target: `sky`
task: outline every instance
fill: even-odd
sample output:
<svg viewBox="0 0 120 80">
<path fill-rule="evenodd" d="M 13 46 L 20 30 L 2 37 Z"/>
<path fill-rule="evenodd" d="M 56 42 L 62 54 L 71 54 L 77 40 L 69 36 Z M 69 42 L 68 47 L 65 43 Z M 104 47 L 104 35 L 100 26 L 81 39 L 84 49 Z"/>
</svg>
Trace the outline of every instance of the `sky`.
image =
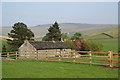
<svg viewBox="0 0 120 80">
<path fill-rule="evenodd" d="M 80 23 L 97 24 L 117 24 L 118 22 L 118 3 L 116 2 L 2 2 L 2 26 L 13 26 L 15 22 L 16 23 L 19 22 L 23 22 L 29 26 L 34 26 L 46 24 L 53 24 L 56 20 L 59 23 Z"/>
<path fill-rule="evenodd" d="M 119 2 L 119 0 L 0 0 L 3 2 Z"/>
</svg>

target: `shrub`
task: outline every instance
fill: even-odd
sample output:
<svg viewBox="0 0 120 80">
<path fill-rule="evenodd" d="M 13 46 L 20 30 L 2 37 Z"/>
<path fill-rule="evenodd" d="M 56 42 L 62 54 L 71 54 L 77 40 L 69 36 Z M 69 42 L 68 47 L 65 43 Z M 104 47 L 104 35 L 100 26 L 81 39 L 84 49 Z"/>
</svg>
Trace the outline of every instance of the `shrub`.
<svg viewBox="0 0 120 80">
<path fill-rule="evenodd" d="M 2 52 L 6 52 L 7 49 L 5 45 L 3 45 L 2 48 Z"/>
<path fill-rule="evenodd" d="M 76 50 L 76 48 L 72 40 L 69 40 L 65 41 L 65 43 L 71 46 L 72 50 Z"/>
<path fill-rule="evenodd" d="M 82 45 L 83 49 L 85 49 L 85 51 L 101 51 L 103 47 L 102 44 L 93 42 L 94 41 L 88 40 L 90 41 L 86 40 L 84 43 L 83 47 Z"/>
</svg>

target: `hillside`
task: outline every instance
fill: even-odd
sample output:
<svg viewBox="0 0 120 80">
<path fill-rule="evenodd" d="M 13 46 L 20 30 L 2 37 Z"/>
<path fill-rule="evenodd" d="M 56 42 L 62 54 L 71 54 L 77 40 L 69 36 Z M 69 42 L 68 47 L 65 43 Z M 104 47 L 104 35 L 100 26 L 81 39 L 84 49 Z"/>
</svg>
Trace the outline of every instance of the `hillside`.
<svg viewBox="0 0 120 80">
<path fill-rule="evenodd" d="M 94 42 L 99 43 L 103 45 L 103 50 L 101 51 L 107 51 L 112 50 L 113 52 L 117 52 L 118 50 L 118 41 L 117 36 L 118 38 L 118 29 L 117 25 L 111 25 L 107 24 L 109 25 L 95 24 L 87 24 L 71 23 L 63 23 L 61 24 L 60 25 L 61 31 L 67 33 L 65 32 L 69 33 L 68 35 L 70 36 L 74 34 L 76 32 L 81 32 L 85 40 L 86 39 L 92 39 Z M 33 27 L 29 27 L 35 34 L 35 38 L 33 39 L 40 40 L 41 40 L 43 36 L 47 33 L 47 29 L 49 28 L 50 24 L 45 24 L 47 25 L 40 25 Z M 5 42 L 7 41 L 5 39 L 9 38 L 7 37 L 7 33 L 11 31 L 9 30 L 13 29 L 9 27 L 3 27 L 2 30 L 3 31 L 2 36 L 0 34 L 0 39 L 3 38 L 4 40 L 4 42 L 2 43 L 6 44 Z M 110 37 L 103 34 L 101 33 L 109 34 L 107 35 L 113 36 L 113 38 L 110 38 Z M 8 45 L 8 50 L 10 50 L 10 48 Z M 0 48 L 2 46 L 1 44 Z M 2 40 L 0 41 L 2 42 Z"/>
<path fill-rule="evenodd" d="M 113 37 L 114 38 L 118 38 L 118 28 L 116 27 L 113 28 L 109 28 L 109 29 L 98 32 L 96 32 L 84 35 L 85 38 L 88 39 L 100 39 L 104 38 L 102 39 L 107 38 L 112 38 L 106 35 L 104 35 L 107 34 Z M 104 34 L 102 33 L 106 33 Z"/>
<path fill-rule="evenodd" d="M 60 28 L 62 32 L 72 34 L 76 32 L 80 32 L 84 35 L 85 34 L 89 34 L 95 32 L 100 32 L 104 30 L 112 29 L 113 28 L 117 28 L 117 25 L 107 24 L 88 24 L 74 23 L 63 23 L 59 24 L 60 26 Z M 36 37 L 40 37 L 44 36 L 47 32 L 47 30 L 50 26 L 52 24 L 47 24 L 43 25 L 40 25 L 32 27 L 29 27 L 35 34 Z M 3 27 L 2 30 L 2 36 L 7 36 L 7 33 L 11 31 L 10 30 L 13 28 L 9 27 Z"/>
</svg>

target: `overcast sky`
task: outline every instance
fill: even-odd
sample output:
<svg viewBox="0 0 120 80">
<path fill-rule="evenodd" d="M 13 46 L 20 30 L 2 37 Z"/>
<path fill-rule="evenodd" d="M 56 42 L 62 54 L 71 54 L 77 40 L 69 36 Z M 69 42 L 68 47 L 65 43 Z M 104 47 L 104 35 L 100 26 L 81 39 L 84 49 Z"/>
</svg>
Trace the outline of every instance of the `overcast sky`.
<svg viewBox="0 0 120 80">
<path fill-rule="evenodd" d="M 56 20 L 59 23 L 81 23 L 98 24 L 117 24 L 118 12 L 118 3 L 116 2 L 3 2 L 2 5 L 2 25 L 5 26 L 12 26 L 14 23 L 19 22 L 23 22 L 29 26 L 33 26 L 45 24 L 51 24 L 55 22 Z"/>
</svg>

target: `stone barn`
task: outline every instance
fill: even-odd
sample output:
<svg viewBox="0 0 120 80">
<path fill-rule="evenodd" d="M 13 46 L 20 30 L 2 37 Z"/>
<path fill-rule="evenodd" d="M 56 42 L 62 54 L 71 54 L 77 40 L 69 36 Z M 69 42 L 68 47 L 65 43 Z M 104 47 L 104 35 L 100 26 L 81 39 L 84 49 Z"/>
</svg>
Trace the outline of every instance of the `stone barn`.
<svg viewBox="0 0 120 80">
<path fill-rule="evenodd" d="M 34 58 L 41 59 L 45 59 L 43 58 L 50 56 L 48 57 L 52 56 L 52 57 L 56 56 L 61 53 L 71 52 L 69 51 L 71 51 L 71 47 L 67 44 L 63 42 L 61 42 L 55 41 L 57 42 L 53 41 L 31 41 L 25 40 L 23 44 L 20 46 L 18 51 L 19 53 L 19 59 L 36 59 Z M 49 54 L 51 55 L 48 55 Z"/>
</svg>

